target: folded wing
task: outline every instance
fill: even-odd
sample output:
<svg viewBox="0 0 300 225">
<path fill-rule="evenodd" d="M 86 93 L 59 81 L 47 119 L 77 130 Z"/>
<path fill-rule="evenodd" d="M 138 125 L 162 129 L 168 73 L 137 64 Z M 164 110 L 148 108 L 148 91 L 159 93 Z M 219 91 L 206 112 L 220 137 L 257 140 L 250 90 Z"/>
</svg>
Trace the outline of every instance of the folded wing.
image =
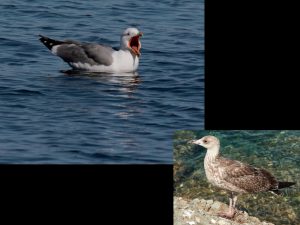
<svg viewBox="0 0 300 225">
<path fill-rule="evenodd" d="M 252 193 L 271 190 L 274 189 L 278 189 L 278 182 L 275 177 L 266 170 L 254 167 L 248 164 L 242 163 L 238 161 L 231 160 L 222 158 L 220 158 L 220 162 L 223 167 L 223 180 L 237 187 L 246 191 L 247 192 Z"/>
<path fill-rule="evenodd" d="M 103 65 L 107 66 L 111 65 L 113 61 L 112 54 L 114 50 L 110 47 L 102 45 L 96 44 L 78 44 L 72 43 L 68 42 L 70 43 L 66 43 L 59 45 L 55 53 L 65 61 L 69 63 L 71 62 L 74 63 L 80 62 L 83 63 L 87 63 L 91 65 Z"/>
</svg>

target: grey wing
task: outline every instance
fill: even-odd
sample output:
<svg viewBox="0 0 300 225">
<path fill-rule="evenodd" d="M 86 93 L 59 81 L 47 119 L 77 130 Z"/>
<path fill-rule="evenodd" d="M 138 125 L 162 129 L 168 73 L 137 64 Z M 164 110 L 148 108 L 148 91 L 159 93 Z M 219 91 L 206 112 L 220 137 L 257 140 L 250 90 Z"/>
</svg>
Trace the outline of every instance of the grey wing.
<svg viewBox="0 0 300 225">
<path fill-rule="evenodd" d="M 79 62 L 83 63 L 87 63 L 91 65 L 95 65 L 99 64 L 108 66 L 112 64 L 113 58 L 112 60 L 112 55 L 113 49 L 109 47 L 96 44 L 80 44 L 79 42 L 71 41 L 67 41 L 59 46 L 58 46 L 56 54 L 60 57 L 65 61 L 69 63 L 72 62 L 76 63 Z"/>
<path fill-rule="evenodd" d="M 82 46 L 85 52 L 89 58 L 93 59 L 96 63 L 101 64 L 108 66 L 112 64 L 113 61 L 112 54 L 115 51 L 110 47 L 106 46 L 97 44 L 86 44 Z"/>
<path fill-rule="evenodd" d="M 276 178 L 267 171 L 263 169 L 257 168 L 250 165 L 239 162 L 240 161 L 228 160 L 226 159 L 224 170 L 224 180 L 239 188 L 247 191 L 248 192 L 255 192 L 266 191 L 275 187 L 278 185 Z"/>
</svg>

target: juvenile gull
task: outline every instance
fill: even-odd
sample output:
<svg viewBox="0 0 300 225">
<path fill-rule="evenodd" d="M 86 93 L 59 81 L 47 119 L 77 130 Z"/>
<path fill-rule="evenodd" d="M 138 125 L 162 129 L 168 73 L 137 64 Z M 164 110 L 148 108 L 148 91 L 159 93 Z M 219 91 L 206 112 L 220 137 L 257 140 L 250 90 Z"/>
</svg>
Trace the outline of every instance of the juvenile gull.
<svg viewBox="0 0 300 225">
<path fill-rule="evenodd" d="M 139 38 L 143 35 L 138 29 L 134 28 L 128 28 L 121 34 L 120 49 L 116 50 L 109 46 L 99 44 L 91 43 L 82 43 L 75 41 L 70 40 L 62 41 L 55 40 L 41 35 L 39 40 L 55 55 L 59 56 L 73 68 L 76 69 L 98 72 L 114 73 L 117 72 L 133 72 L 138 69 L 141 45 Z"/>
<path fill-rule="evenodd" d="M 205 136 L 198 140 L 191 141 L 191 143 L 197 144 L 202 146 L 207 149 L 204 161 L 204 167 L 207 178 L 209 182 L 218 187 L 224 189 L 230 193 L 230 201 L 229 208 L 228 212 L 223 212 L 218 215 L 228 218 L 233 218 L 236 212 L 235 207 L 236 202 L 238 194 L 243 193 L 254 193 L 261 192 L 270 191 L 276 194 L 280 194 L 279 189 L 283 188 L 288 187 L 295 184 L 295 182 L 280 182 L 270 173 L 266 170 L 254 167 L 248 164 L 233 160 L 225 158 L 220 156 L 219 152 L 220 148 L 220 143 L 217 137 L 211 136 Z"/>
</svg>

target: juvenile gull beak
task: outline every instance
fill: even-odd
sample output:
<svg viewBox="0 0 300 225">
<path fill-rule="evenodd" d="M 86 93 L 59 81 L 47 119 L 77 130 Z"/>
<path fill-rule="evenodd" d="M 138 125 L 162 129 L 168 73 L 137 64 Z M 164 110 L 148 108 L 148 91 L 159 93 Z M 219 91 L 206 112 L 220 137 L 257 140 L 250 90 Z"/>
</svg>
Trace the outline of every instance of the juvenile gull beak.
<svg viewBox="0 0 300 225">
<path fill-rule="evenodd" d="M 195 144 L 200 145 L 202 143 L 201 139 L 197 140 L 191 140 L 187 143 L 191 144 Z"/>
</svg>

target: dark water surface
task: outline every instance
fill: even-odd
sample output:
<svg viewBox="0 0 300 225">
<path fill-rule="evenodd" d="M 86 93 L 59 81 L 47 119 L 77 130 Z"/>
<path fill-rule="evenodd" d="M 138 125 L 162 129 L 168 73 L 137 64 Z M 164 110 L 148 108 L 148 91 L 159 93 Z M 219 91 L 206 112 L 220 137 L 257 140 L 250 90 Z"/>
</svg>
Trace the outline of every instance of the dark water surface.
<svg viewBox="0 0 300 225">
<path fill-rule="evenodd" d="M 283 189 L 283 196 L 278 196 L 270 193 L 248 194 L 243 194 L 238 197 L 237 205 L 239 209 L 246 211 L 252 216 L 272 222 L 277 225 L 286 224 L 300 224 L 300 185 L 299 181 L 300 175 L 300 131 L 177 131 L 174 136 L 174 166 L 175 196 L 180 196 L 192 199 L 197 198 L 212 199 L 221 201 L 227 204 L 229 202 L 227 193 L 216 188 L 208 183 L 205 175 L 203 162 L 206 151 L 203 147 L 189 144 L 188 141 L 201 138 L 206 135 L 214 135 L 220 139 L 221 147 L 220 153 L 225 157 L 245 162 L 258 167 L 263 168 L 271 172 L 279 181 L 292 181 L 298 183 L 287 189 Z"/>
<path fill-rule="evenodd" d="M 172 163 L 172 135 L 176 129 L 203 129 L 204 57 L 203 1 L 96 1 L 81 1 L 77 0 L 63 1 L 41 1 L 2 0 L 0 4 L 0 69 L 0 163 Z M 52 55 L 38 40 L 37 34 L 41 34 L 58 39 L 73 39 L 81 41 L 104 43 L 118 48 L 121 31 L 130 26 L 138 27 L 144 34 L 142 38 L 142 54 L 138 74 L 115 74 L 111 75 L 84 73 L 74 74 L 65 74 L 60 71 L 68 70 L 69 66 L 57 57 Z"/>
</svg>

